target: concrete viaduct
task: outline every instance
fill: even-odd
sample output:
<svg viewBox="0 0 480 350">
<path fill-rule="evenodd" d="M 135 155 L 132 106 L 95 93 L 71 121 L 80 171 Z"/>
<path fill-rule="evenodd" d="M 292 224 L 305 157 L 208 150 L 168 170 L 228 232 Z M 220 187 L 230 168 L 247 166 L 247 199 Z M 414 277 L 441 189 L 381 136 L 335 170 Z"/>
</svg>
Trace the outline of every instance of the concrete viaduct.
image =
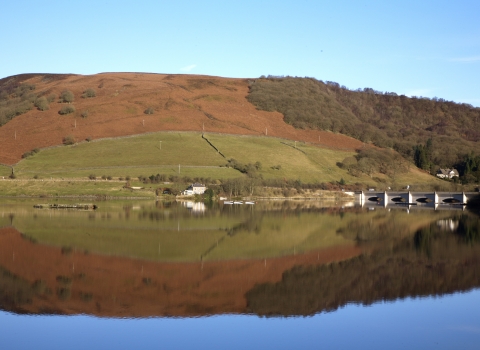
<svg viewBox="0 0 480 350">
<path fill-rule="evenodd" d="M 386 191 L 382 192 L 374 191 L 359 191 L 355 193 L 356 200 L 363 206 L 370 204 L 380 205 L 384 207 L 405 206 L 410 206 L 415 205 L 435 209 L 450 209 L 453 207 L 464 207 L 471 198 L 479 194 L 474 192 L 424 192 Z"/>
</svg>

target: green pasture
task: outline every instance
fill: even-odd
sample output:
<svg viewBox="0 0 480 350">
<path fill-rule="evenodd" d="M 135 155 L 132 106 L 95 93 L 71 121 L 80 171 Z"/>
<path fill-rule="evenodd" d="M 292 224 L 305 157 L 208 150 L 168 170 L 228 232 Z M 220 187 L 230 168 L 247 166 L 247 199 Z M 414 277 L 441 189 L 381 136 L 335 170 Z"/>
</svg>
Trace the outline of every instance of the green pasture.
<svg viewBox="0 0 480 350">
<path fill-rule="evenodd" d="M 266 137 L 239 136 L 235 137 L 225 135 L 213 134 L 205 135 L 213 145 L 229 159 L 232 158 L 244 164 L 259 162 L 263 165 L 260 173 L 265 178 L 276 178 L 299 179 L 304 182 L 323 182 L 338 181 L 343 177 L 346 181 L 355 179 L 344 170 L 339 168 L 336 163 L 342 161 L 346 157 L 354 155 L 356 153 L 328 149 L 298 142 L 296 144 L 292 141 Z M 282 167 L 279 170 L 272 168 L 279 165 Z"/>
<path fill-rule="evenodd" d="M 6 166 L 2 165 L 0 165 L 0 178 L 7 177 L 11 175 L 11 167 Z"/>
<path fill-rule="evenodd" d="M 37 154 L 21 161 L 15 168 L 18 177 L 47 176 L 62 177 L 83 176 L 94 173 L 98 176 L 104 175 L 119 176 L 138 176 L 143 172 L 150 175 L 162 170 L 178 174 L 178 165 L 180 165 L 180 174 L 191 170 L 182 169 L 182 165 L 189 166 L 211 166 L 218 167 L 227 163 L 218 153 L 201 138 L 201 134 L 195 133 L 176 133 L 164 132 L 159 133 L 112 139 L 108 139 L 68 146 L 59 147 L 43 150 Z M 199 168 L 195 171 L 209 172 L 209 168 Z"/>
<path fill-rule="evenodd" d="M 153 189 L 147 188 L 143 190 L 132 190 L 123 188 L 126 182 L 114 181 L 91 181 L 87 180 L 81 181 L 43 180 L 23 180 L 6 180 L 0 181 L 0 195 L 8 197 L 28 196 L 41 197 L 70 196 L 97 196 L 120 197 L 139 197 L 154 198 L 155 194 Z"/>
<path fill-rule="evenodd" d="M 314 145 L 268 137 L 239 136 L 216 134 L 205 134 L 206 138 L 220 151 L 218 152 L 197 132 L 160 132 L 132 137 L 99 140 L 92 142 L 46 149 L 19 162 L 15 167 L 16 179 L 41 179 L 45 180 L 68 179 L 86 179 L 89 175 L 102 176 L 111 176 L 115 180 L 129 176 L 134 179 L 141 175 L 146 176 L 160 174 L 176 176 L 200 177 L 220 180 L 247 176 L 234 169 L 225 167 L 227 160 L 232 158 L 243 164 L 261 162 L 261 169 L 257 172 L 265 179 L 282 179 L 299 180 L 305 183 L 336 182 L 342 179 L 348 184 L 359 183 L 376 187 L 401 187 L 418 184 L 433 184 L 439 181 L 429 175 L 418 172 L 398 175 L 394 185 L 387 176 L 377 174 L 381 182 L 376 182 L 374 178 L 366 175 L 355 177 L 336 165 L 356 153 L 319 147 Z M 22 192 L 15 184 L 8 189 L 0 185 L 0 193 L 4 195 L 27 194 L 38 193 L 43 191 L 47 193 L 78 194 L 82 193 L 95 194 L 99 188 L 105 189 L 108 195 L 124 194 L 116 185 L 83 185 L 75 191 L 66 190 L 70 187 L 57 185 L 57 189 L 31 190 L 37 187 L 29 184 L 29 189 Z M 0 167 L 7 177 L 10 173 L 9 167 Z"/>
</svg>

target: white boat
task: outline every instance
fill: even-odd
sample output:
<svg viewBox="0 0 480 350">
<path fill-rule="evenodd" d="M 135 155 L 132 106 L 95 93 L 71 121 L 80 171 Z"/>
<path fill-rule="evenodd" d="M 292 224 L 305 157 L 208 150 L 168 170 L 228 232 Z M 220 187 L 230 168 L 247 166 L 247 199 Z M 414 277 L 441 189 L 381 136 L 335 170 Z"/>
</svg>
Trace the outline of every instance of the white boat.
<svg viewBox="0 0 480 350">
<path fill-rule="evenodd" d="M 243 204 L 243 201 L 234 201 L 233 204 Z"/>
<path fill-rule="evenodd" d="M 246 201 L 245 204 L 252 205 L 256 204 L 255 203 L 254 201 Z"/>
<path fill-rule="evenodd" d="M 234 204 L 234 202 L 232 201 L 225 201 L 222 203 L 229 205 Z"/>
</svg>

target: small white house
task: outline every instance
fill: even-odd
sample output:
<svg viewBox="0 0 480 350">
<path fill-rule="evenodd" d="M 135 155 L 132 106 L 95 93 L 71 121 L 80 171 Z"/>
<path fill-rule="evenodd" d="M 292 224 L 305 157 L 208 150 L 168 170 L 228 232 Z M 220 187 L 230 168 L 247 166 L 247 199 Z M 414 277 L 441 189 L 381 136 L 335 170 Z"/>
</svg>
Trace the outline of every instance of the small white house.
<svg viewBox="0 0 480 350">
<path fill-rule="evenodd" d="M 187 189 L 182 192 L 183 195 L 188 195 L 203 194 L 206 190 L 206 186 L 202 184 L 197 183 L 193 183 L 195 184 L 190 185 Z"/>
<path fill-rule="evenodd" d="M 436 176 L 443 179 L 446 178 L 451 179 L 456 176 L 457 177 L 460 175 L 456 169 L 439 169 L 437 172 Z"/>
</svg>

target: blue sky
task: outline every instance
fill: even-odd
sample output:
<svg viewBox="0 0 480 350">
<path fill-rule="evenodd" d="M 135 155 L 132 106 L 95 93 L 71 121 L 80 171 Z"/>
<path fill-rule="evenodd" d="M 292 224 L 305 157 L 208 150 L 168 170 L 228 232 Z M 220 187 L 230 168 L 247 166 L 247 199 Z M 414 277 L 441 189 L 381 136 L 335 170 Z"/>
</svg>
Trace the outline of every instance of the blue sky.
<svg viewBox="0 0 480 350">
<path fill-rule="evenodd" d="M 335 81 L 352 89 L 369 87 L 382 91 L 391 91 L 412 96 L 439 97 L 480 107 L 480 1 L 409 1 L 306 1 L 250 1 L 184 1 L 37 1 L 15 0 L 2 4 L 0 15 L 0 78 L 21 73 L 68 73 L 89 74 L 125 71 L 134 72 L 183 73 L 252 78 L 270 74 L 313 77 L 323 80 Z"/>
</svg>

